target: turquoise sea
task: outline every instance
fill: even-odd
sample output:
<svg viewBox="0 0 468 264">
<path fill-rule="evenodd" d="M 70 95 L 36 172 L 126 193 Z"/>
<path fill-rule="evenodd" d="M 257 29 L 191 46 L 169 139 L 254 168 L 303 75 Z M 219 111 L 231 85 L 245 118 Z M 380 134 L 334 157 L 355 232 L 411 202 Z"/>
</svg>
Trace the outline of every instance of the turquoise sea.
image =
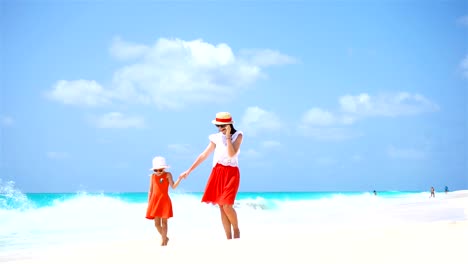
<svg viewBox="0 0 468 264">
<path fill-rule="evenodd" d="M 104 193 L 89 193 L 85 192 L 69 193 L 22 193 L 17 191 L 8 193 L 0 193 L 0 209 L 19 210 L 24 210 L 54 206 L 59 203 L 70 202 L 71 200 L 85 197 L 104 198 L 113 199 L 131 204 L 135 204 L 146 203 L 148 195 L 146 192 L 126 192 L 118 193 L 114 192 Z M 282 201 L 298 201 L 311 200 L 330 199 L 340 197 L 356 197 L 364 195 L 374 195 L 370 192 L 240 192 L 237 196 L 237 207 L 245 206 L 260 209 L 273 209 Z M 418 194 L 421 192 L 399 191 L 387 191 L 378 193 L 378 196 L 384 198 L 399 198 L 413 194 Z M 203 192 L 190 192 L 186 193 L 172 192 L 175 196 L 184 195 L 201 199 Z"/>
<path fill-rule="evenodd" d="M 145 219 L 147 193 L 89 193 L 85 192 L 69 193 L 24 193 L 17 189 L 11 183 L 0 186 L 0 260 L 13 252 L 38 248 L 47 246 L 60 245 L 86 241 L 100 241 L 157 238 L 157 234 L 152 221 Z M 235 205 L 238 215 L 241 229 L 248 237 L 248 230 L 261 226 L 271 226 L 272 230 L 285 224 L 299 225 L 303 228 L 317 229 L 336 228 L 343 226 L 381 225 L 399 223 L 421 223 L 437 221 L 454 221 L 466 219 L 463 208 L 446 207 L 446 193 L 437 193 L 435 198 L 429 198 L 429 192 L 405 191 L 384 191 L 375 195 L 371 192 L 242 192 L 238 194 Z M 190 193 L 174 191 L 171 195 L 174 209 L 174 217 L 169 220 L 169 232 L 172 236 L 194 234 L 202 230 L 204 235 L 223 238 L 224 234 L 219 219 L 219 210 L 216 206 L 200 203 L 202 193 Z"/>
</svg>

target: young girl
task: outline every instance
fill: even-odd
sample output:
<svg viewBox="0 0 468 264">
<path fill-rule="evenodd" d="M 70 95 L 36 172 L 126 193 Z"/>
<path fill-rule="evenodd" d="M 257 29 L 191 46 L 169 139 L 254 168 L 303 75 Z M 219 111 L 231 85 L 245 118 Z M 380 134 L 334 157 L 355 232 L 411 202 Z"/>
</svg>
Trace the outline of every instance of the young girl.
<svg viewBox="0 0 468 264">
<path fill-rule="evenodd" d="M 151 176 L 146 217 L 148 219 L 154 220 L 156 228 L 161 236 L 162 240 L 161 246 L 167 246 L 169 239 L 167 236 L 168 230 L 168 218 L 173 217 L 172 203 L 168 191 L 170 186 L 173 190 L 178 186 L 182 178 L 179 177 L 175 183 L 173 180 L 172 174 L 164 169 L 169 168 L 164 157 L 155 157 L 152 161 L 153 166 L 150 170 L 154 171 Z"/>
</svg>

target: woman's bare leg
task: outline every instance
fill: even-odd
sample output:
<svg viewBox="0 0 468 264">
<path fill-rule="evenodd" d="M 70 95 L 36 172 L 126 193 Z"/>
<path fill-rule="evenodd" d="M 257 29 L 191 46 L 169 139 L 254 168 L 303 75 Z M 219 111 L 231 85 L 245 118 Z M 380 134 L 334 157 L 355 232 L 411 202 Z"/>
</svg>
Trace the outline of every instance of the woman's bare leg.
<svg viewBox="0 0 468 264">
<path fill-rule="evenodd" d="M 222 205 L 220 206 L 221 210 L 222 219 L 223 223 L 223 226 L 225 230 L 227 238 L 230 239 L 232 238 L 231 231 L 231 227 L 232 227 L 234 234 L 234 238 L 240 238 L 240 233 L 238 225 L 238 221 L 237 214 L 235 210 L 232 205 Z"/>
<path fill-rule="evenodd" d="M 222 205 L 220 205 L 221 221 L 222 219 L 223 228 L 224 228 L 227 239 L 232 239 L 231 226 L 231 224 L 228 217 L 225 212 Z"/>
</svg>

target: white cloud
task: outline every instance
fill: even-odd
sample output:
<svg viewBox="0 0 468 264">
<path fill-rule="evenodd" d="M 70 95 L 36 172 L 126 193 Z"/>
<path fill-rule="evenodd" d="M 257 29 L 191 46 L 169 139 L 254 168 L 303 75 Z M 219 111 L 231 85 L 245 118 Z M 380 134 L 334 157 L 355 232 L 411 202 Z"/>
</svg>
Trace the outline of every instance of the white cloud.
<svg viewBox="0 0 468 264">
<path fill-rule="evenodd" d="M 99 128 L 139 128 L 144 127 L 144 119 L 140 117 L 128 117 L 118 112 L 113 112 L 106 114 L 96 118 L 94 118 L 92 122 Z"/>
<path fill-rule="evenodd" d="M 387 153 L 389 157 L 399 159 L 403 159 L 418 160 L 425 159 L 427 155 L 426 152 L 412 148 L 397 148 L 393 146 L 389 146 L 387 150 Z"/>
<path fill-rule="evenodd" d="M 148 47 L 144 45 L 125 42 L 119 37 L 115 37 L 113 41 L 110 48 L 110 54 L 114 57 L 121 60 L 136 59 L 141 57 L 149 51 L 149 47 Z"/>
<path fill-rule="evenodd" d="M 371 108 L 370 103 L 370 96 L 364 93 L 357 96 L 352 96 L 348 95 L 344 96 L 339 99 L 340 104 L 343 111 L 346 112 L 354 114 L 358 112 L 362 112 Z"/>
<path fill-rule="evenodd" d="M 97 105 L 117 101 L 126 103 L 147 104 L 153 104 L 161 108 L 179 109 L 192 104 L 214 102 L 221 103 L 232 99 L 264 75 L 262 71 L 263 67 L 295 62 L 293 58 L 272 50 L 261 50 L 237 56 L 226 43 L 215 44 L 208 43 L 200 39 L 189 41 L 161 38 L 152 46 L 126 42 L 116 37 L 110 49 L 111 54 L 118 59 L 134 59 L 131 63 L 116 70 L 113 76 L 111 85 L 105 89 L 95 81 L 59 81 L 48 94 L 50 98 L 66 104 L 83 105 Z"/>
<path fill-rule="evenodd" d="M 261 132 L 270 133 L 273 131 L 279 130 L 282 126 L 280 121 L 278 117 L 274 113 L 266 111 L 260 108 L 255 106 L 256 107 L 251 107 L 247 108 L 242 118 L 240 126 L 244 129 L 242 130 L 246 132 L 251 136 L 254 136 Z"/>
<path fill-rule="evenodd" d="M 336 121 L 334 116 L 333 113 L 323 110 L 319 108 L 312 108 L 305 113 L 302 118 L 302 123 L 305 124 L 313 126 L 328 126 L 333 125 Z"/>
<path fill-rule="evenodd" d="M 398 92 L 400 93 L 372 96 L 365 93 L 356 96 L 348 95 L 342 96 L 339 100 L 341 110 L 344 114 L 357 117 L 380 116 L 385 116 L 390 117 L 422 114 L 420 113 L 438 111 L 440 107 L 423 96 L 419 94 L 413 94 L 405 92 Z"/>
<path fill-rule="evenodd" d="M 301 126 L 324 127 L 350 125 L 360 119 L 368 117 L 374 117 L 378 116 L 391 117 L 421 114 L 427 112 L 439 111 L 439 106 L 421 95 L 404 92 L 399 93 L 373 96 L 366 93 L 355 95 L 346 95 L 339 98 L 340 110 L 336 113 L 318 108 L 311 108 L 304 113 L 301 120 Z"/>
<path fill-rule="evenodd" d="M 77 80 L 71 81 L 61 80 L 56 83 L 51 91 L 46 92 L 46 96 L 50 99 L 58 101 L 64 104 L 74 105 L 93 106 L 97 106 L 110 103 L 111 95 L 108 91 L 105 91 L 103 87 L 94 81 L 82 80 Z"/>
<path fill-rule="evenodd" d="M 0 125 L 4 127 L 12 126 L 14 122 L 13 118 L 9 116 L 0 116 Z"/>
<path fill-rule="evenodd" d="M 374 96 L 364 93 L 357 95 L 346 95 L 339 98 L 339 103 L 340 107 L 339 111 L 333 112 L 317 108 L 311 108 L 304 113 L 299 124 L 299 131 L 305 135 L 321 140 L 331 140 L 335 141 L 344 140 L 361 136 L 360 134 L 352 132 L 344 127 L 354 124 L 358 120 L 371 117 L 391 117 L 415 115 L 439 110 L 439 106 L 421 95 L 404 92 L 390 94 L 383 94 Z"/>
</svg>

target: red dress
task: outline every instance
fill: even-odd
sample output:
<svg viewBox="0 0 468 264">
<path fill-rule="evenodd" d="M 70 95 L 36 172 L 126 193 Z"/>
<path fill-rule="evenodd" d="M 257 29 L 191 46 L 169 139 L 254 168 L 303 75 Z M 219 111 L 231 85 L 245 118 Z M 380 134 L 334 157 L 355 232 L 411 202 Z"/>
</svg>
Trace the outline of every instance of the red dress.
<svg viewBox="0 0 468 264">
<path fill-rule="evenodd" d="M 148 204 L 146 215 L 146 219 L 163 218 L 168 218 L 173 217 L 172 203 L 168 193 L 169 187 L 169 182 L 167 178 L 167 172 L 165 172 L 160 175 L 152 174 L 150 194 Z"/>
<path fill-rule="evenodd" d="M 226 166 L 222 165 L 218 163 L 213 168 L 210 176 L 206 185 L 204 194 L 202 198 L 202 202 L 220 205 L 233 205 L 239 188 L 240 182 L 240 172 L 238 167 Z"/>
</svg>

